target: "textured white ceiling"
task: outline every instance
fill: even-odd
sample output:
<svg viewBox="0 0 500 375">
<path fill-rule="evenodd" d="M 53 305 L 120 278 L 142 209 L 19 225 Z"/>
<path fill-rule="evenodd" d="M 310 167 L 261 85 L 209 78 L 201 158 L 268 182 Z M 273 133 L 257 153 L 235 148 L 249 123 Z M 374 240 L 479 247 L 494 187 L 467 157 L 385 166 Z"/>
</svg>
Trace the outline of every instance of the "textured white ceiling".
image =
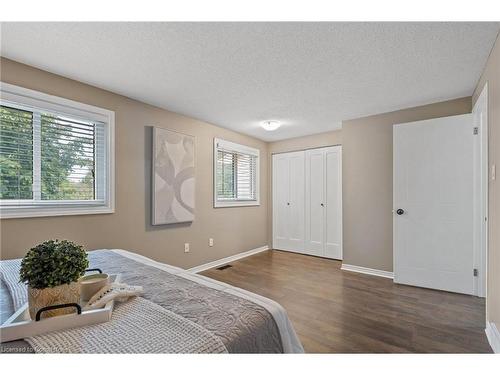
<svg viewBox="0 0 500 375">
<path fill-rule="evenodd" d="M 340 128 L 342 120 L 471 95 L 499 30 L 500 23 L 2 23 L 1 54 L 5 57 L 128 96 L 132 98 L 269 141 L 301 136 Z M 279 120 L 284 124 L 279 130 L 269 133 L 259 127 L 262 120 Z"/>
</svg>

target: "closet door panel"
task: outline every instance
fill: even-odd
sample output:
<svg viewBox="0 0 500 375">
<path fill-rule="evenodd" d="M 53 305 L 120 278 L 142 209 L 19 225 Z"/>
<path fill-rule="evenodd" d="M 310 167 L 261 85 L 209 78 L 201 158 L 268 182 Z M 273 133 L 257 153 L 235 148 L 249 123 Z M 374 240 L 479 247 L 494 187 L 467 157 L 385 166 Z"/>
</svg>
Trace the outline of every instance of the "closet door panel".
<svg viewBox="0 0 500 375">
<path fill-rule="evenodd" d="M 341 146 L 273 155 L 273 248 L 337 259 L 342 259 L 342 209 Z"/>
<path fill-rule="evenodd" d="M 289 155 L 289 181 L 288 186 L 289 190 L 288 223 L 288 237 L 290 250 L 301 252 L 304 250 L 305 232 L 305 166 L 304 151 L 287 154 Z"/>
<path fill-rule="evenodd" d="M 326 212 L 325 241 L 325 257 L 337 259 L 342 259 L 342 182 L 341 178 L 342 174 L 341 167 L 342 163 L 341 158 L 341 146 L 337 146 L 326 149 L 325 154 L 326 183 L 325 190 L 326 194 L 325 205 Z"/>
<path fill-rule="evenodd" d="M 325 221 L 324 198 L 325 171 L 324 158 L 324 152 L 322 149 L 306 151 L 306 245 L 305 247 L 308 254 L 320 256 L 324 256 L 324 229 Z"/>
<path fill-rule="evenodd" d="M 288 216 L 288 203 L 289 199 L 288 195 L 289 191 L 289 161 L 287 156 L 283 154 L 273 155 L 273 248 L 287 250 L 289 234 Z"/>
</svg>

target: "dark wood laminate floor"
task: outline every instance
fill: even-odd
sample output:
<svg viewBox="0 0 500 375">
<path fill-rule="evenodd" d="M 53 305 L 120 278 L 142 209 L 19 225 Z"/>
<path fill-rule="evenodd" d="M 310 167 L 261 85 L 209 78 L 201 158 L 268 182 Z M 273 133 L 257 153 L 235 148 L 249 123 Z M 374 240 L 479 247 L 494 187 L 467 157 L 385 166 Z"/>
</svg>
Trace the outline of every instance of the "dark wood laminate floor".
<svg viewBox="0 0 500 375">
<path fill-rule="evenodd" d="M 315 353 L 321 352 L 340 353 L 383 353 L 387 352 L 400 353 L 412 352 L 427 353 L 480 353 L 491 352 L 484 332 L 485 320 L 485 302 L 482 298 L 395 284 L 389 279 L 340 270 L 342 262 L 275 250 L 271 250 L 231 263 L 233 267 L 222 270 L 211 269 L 202 273 L 207 276 L 273 299 L 285 307 L 306 352 Z"/>
</svg>

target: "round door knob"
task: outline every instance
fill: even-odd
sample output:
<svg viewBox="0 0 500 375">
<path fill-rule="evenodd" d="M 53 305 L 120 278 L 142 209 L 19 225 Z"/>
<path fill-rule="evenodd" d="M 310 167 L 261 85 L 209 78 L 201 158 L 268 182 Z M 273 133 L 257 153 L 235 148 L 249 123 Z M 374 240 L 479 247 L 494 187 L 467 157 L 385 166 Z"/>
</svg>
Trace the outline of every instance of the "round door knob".
<svg viewBox="0 0 500 375">
<path fill-rule="evenodd" d="M 288 207 L 290 204 L 288 201 L 287 203 Z"/>
<path fill-rule="evenodd" d="M 402 209 L 400 208 L 396 210 L 396 213 L 399 215 L 403 215 L 405 211 Z"/>
<path fill-rule="evenodd" d="M 324 207 L 324 203 L 321 203 L 321 206 Z"/>
</svg>

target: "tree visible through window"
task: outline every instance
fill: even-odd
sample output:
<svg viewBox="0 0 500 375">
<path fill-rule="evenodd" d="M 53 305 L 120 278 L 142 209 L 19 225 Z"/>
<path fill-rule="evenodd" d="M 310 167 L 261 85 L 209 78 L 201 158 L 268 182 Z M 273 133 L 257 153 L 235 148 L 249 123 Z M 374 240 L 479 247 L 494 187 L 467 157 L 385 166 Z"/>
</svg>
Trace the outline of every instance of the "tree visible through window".
<svg viewBox="0 0 500 375">
<path fill-rule="evenodd" d="M 259 150 L 226 141 L 216 139 L 214 156 L 215 158 L 215 207 L 243 205 L 258 205 L 258 172 Z"/>
<path fill-rule="evenodd" d="M 218 151 L 217 154 L 217 197 L 220 199 L 234 199 L 236 195 L 235 182 L 235 167 L 236 163 L 235 159 L 236 155 L 231 153 L 222 151 Z"/>
<path fill-rule="evenodd" d="M 33 138 L 32 113 L 25 111 L 0 106 L 0 199 L 32 199 L 33 169 Z"/>
<path fill-rule="evenodd" d="M 94 123 L 77 120 L 46 113 L 27 111 L 6 106 L 1 106 L 0 111 L 0 199 L 5 200 L 91 200 L 95 199 L 95 153 L 96 127 Z"/>
<path fill-rule="evenodd" d="M 75 122 L 71 120 L 44 114 L 41 118 L 41 200 L 87 200 L 94 199 L 94 124 L 88 124 L 81 122 Z"/>
</svg>

